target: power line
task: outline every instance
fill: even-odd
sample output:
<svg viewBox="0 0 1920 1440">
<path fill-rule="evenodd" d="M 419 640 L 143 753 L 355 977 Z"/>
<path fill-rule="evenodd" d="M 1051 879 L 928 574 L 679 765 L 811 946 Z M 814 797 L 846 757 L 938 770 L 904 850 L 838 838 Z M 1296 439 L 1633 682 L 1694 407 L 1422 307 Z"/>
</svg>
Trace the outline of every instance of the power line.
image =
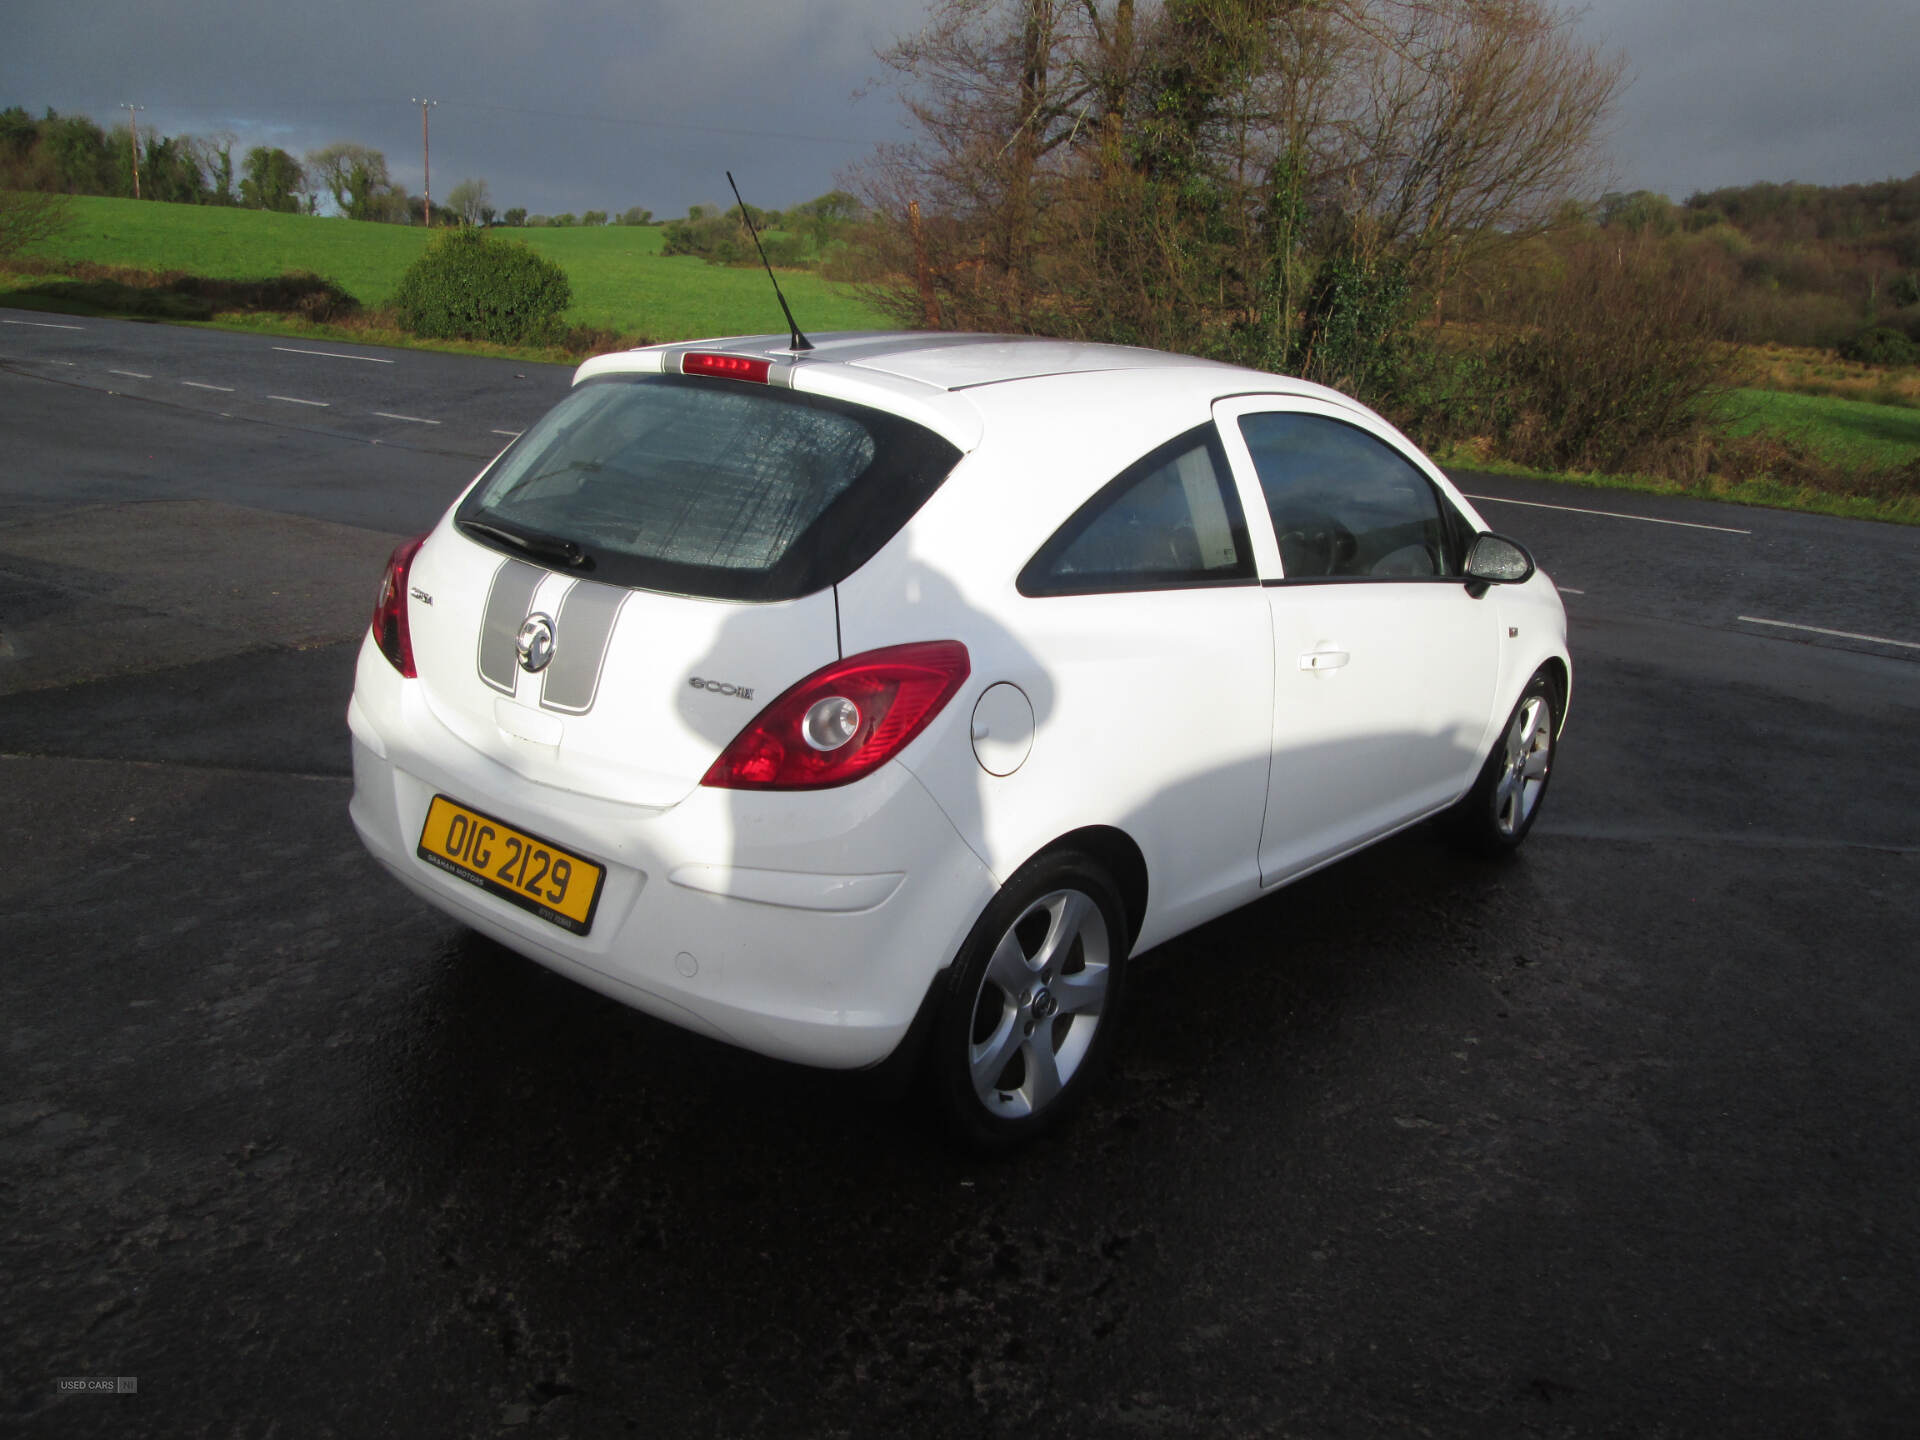
<svg viewBox="0 0 1920 1440">
<path fill-rule="evenodd" d="M 469 109 L 570 120 L 583 120 L 612 125 L 697 132 L 741 137 L 800 141 L 811 143 L 862 145 L 873 143 L 871 138 L 807 134 L 791 131 L 770 131 L 672 121 L 662 121 L 589 112 L 571 112 L 528 107 L 507 106 L 475 101 L 449 101 Z"/>
</svg>

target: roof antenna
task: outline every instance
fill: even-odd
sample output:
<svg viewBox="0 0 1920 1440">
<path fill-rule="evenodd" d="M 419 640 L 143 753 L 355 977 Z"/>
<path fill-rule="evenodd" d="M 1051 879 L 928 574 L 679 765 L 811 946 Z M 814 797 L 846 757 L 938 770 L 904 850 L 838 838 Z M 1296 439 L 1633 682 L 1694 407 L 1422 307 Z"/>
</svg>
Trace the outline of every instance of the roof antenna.
<svg viewBox="0 0 1920 1440">
<path fill-rule="evenodd" d="M 799 328 L 778 284 L 745 204 L 730 171 L 726 171 L 726 176 L 739 204 L 744 220 L 775 291 L 790 328 L 790 349 L 794 351 L 805 351 L 815 348 Z"/>
</svg>

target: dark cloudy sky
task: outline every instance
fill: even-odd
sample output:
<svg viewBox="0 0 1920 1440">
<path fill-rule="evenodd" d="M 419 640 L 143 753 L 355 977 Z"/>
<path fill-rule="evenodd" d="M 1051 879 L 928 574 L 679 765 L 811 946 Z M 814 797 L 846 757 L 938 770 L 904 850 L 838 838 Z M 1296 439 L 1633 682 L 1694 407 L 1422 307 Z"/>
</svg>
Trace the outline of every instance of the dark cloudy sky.
<svg viewBox="0 0 1920 1440">
<path fill-rule="evenodd" d="M 146 105 L 140 120 L 167 133 L 232 131 L 244 146 L 275 143 L 296 154 L 344 138 L 384 150 L 397 181 L 417 192 L 421 179 L 419 95 L 440 99 L 432 121 L 433 190 L 442 196 L 462 177 L 486 178 L 495 204 L 546 212 L 645 206 L 664 216 L 724 198 L 727 167 L 754 203 L 777 209 L 831 189 L 837 172 L 898 132 L 899 114 L 885 94 L 856 102 L 852 93 L 876 76 L 873 49 L 918 25 L 922 0 L 218 0 L 11 0 L 0 66 L 0 103 L 88 113 L 107 124 L 122 100 Z M 1920 172 L 1920 0 L 1592 0 L 1581 21 L 1585 33 L 1625 54 L 1633 78 L 1612 128 L 1613 185 L 1673 195 L 1762 179 L 1841 183 Z"/>
</svg>

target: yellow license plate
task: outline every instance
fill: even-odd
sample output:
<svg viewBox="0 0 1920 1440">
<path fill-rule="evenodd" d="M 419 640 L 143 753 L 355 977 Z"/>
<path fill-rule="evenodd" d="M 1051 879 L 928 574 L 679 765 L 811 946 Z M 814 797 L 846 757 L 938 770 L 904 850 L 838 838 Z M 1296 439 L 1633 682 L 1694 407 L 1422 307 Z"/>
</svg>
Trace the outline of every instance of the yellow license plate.
<svg viewBox="0 0 1920 1440">
<path fill-rule="evenodd" d="M 439 796 L 433 797 L 417 849 L 419 859 L 573 933 L 583 935 L 590 929 L 605 873 L 603 867 L 498 820 Z"/>
</svg>

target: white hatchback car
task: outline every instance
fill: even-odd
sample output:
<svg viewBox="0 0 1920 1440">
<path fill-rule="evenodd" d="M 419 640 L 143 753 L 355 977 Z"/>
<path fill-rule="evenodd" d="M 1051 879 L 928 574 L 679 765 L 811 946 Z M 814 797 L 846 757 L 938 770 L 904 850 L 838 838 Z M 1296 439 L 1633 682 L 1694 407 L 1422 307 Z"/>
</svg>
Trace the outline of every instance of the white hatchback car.
<svg viewBox="0 0 1920 1440">
<path fill-rule="evenodd" d="M 587 361 L 568 396 L 486 468 L 431 532 L 396 549 L 382 584 L 351 703 L 355 824 L 372 854 L 415 893 L 516 951 L 649 1014 L 754 1051 L 826 1067 L 870 1067 L 910 1042 L 962 1132 L 988 1146 L 1034 1134 L 1084 1089 L 1111 1035 L 1128 958 L 1436 813 L 1486 848 L 1517 846 L 1538 812 L 1571 684 L 1561 599 L 1518 544 L 1490 534 L 1447 477 L 1378 415 L 1332 391 L 1300 381 L 1152 351 L 1022 338 L 912 333 L 827 335 L 803 352 L 776 336 L 657 346 Z"/>
</svg>

